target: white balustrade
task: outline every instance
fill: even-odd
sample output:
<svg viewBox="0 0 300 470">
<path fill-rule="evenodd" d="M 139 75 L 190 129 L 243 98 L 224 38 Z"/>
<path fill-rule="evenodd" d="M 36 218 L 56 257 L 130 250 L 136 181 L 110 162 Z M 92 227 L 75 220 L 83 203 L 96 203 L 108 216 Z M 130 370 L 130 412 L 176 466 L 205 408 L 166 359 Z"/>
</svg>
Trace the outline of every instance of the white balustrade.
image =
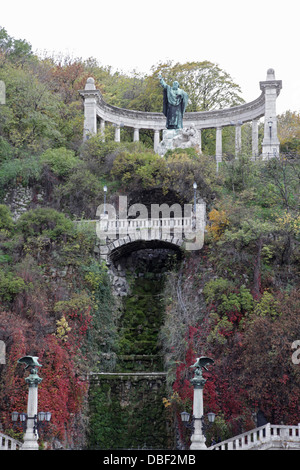
<svg viewBox="0 0 300 470">
<path fill-rule="evenodd" d="M 22 443 L 2 433 L 0 433 L 0 450 L 17 450 L 21 447 Z"/>
<path fill-rule="evenodd" d="M 300 450 L 300 424 L 297 426 L 273 425 L 269 423 L 261 427 L 254 429 L 242 434 L 221 442 L 208 448 L 208 450 L 238 450 L 257 449 L 261 448 L 266 449 L 270 448 L 293 449 Z"/>
</svg>

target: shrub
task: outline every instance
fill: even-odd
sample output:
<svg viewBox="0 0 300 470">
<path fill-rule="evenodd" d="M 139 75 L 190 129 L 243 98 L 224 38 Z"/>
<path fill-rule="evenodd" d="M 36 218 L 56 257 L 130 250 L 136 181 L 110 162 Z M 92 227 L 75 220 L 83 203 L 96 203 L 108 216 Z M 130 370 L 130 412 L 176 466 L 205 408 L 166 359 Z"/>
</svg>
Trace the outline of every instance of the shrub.
<svg viewBox="0 0 300 470">
<path fill-rule="evenodd" d="M 11 213 L 9 209 L 6 205 L 0 204 L 0 230 L 5 230 L 10 231 L 13 227 L 14 223 L 12 218 Z"/>
<path fill-rule="evenodd" d="M 23 279 L 17 276 L 10 272 L 6 273 L 4 271 L 0 270 L 0 297 L 5 301 L 11 301 L 15 295 L 25 289 L 25 283 Z"/>
<path fill-rule="evenodd" d="M 75 151 L 69 150 L 64 147 L 61 147 L 56 149 L 49 149 L 44 152 L 41 156 L 41 161 L 46 164 L 49 165 L 53 172 L 58 176 L 64 177 L 68 176 L 72 169 L 76 168 L 80 162 L 79 158 L 75 156 Z"/>
<path fill-rule="evenodd" d="M 17 222 L 17 227 L 24 235 L 25 239 L 42 235 L 48 237 L 53 241 L 58 241 L 67 237 L 73 235 L 74 229 L 72 221 L 68 219 L 65 215 L 53 209 L 45 208 L 39 208 L 37 209 L 28 211 L 21 216 Z"/>
<path fill-rule="evenodd" d="M 3 188 L 21 183 L 24 187 L 29 185 L 33 181 L 37 181 L 41 178 L 42 166 L 38 157 L 33 156 L 23 159 L 18 159 L 8 160 L 4 162 L 1 166 L 0 173 L 0 183 L 1 193 L 3 190 Z"/>
</svg>

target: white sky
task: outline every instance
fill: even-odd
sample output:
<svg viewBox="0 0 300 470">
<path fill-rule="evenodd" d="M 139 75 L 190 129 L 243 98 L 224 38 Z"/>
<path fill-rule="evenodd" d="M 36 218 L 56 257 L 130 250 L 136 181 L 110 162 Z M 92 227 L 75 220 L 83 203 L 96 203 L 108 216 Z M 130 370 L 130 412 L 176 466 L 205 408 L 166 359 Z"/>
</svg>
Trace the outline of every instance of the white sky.
<svg viewBox="0 0 300 470">
<path fill-rule="evenodd" d="M 277 102 L 277 114 L 289 110 L 300 112 L 300 71 L 299 44 L 300 0 L 147 0 L 90 0 L 79 2 L 68 0 L 53 0 L 49 1 L 33 0 L 6 0 L 0 7 L 0 25 L 6 29 L 9 35 L 17 39 L 25 39 L 31 44 L 34 51 L 69 54 L 73 57 L 96 58 L 101 65 L 108 65 L 125 72 L 136 70 L 145 73 L 150 71 L 151 66 L 168 59 L 180 62 L 209 60 L 224 69 L 241 88 L 245 101 L 252 101 L 260 95 L 259 81 L 266 79 L 267 68 L 275 68 L 276 79 L 283 80 L 283 88 Z"/>
</svg>

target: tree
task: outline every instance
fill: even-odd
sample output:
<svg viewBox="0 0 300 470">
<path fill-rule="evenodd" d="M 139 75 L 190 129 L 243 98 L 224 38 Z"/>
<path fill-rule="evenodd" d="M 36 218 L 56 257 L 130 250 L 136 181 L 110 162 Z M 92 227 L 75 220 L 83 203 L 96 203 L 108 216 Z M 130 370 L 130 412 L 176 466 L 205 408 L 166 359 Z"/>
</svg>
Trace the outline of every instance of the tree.
<svg viewBox="0 0 300 470">
<path fill-rule="evenodd" d="M 240 95 L 241 91 L 239 86 L 235 84 L 229 74 L 220 68 L 219 66 L 208 61 L 201 62 L 188 62 L 184 64 L 168 62 L 164 64 L 162 62 L 152 69 L 152 75 L 146 77 L 143 84 L 143 88 L 137 98 L 131 102 L 131 107 L 143 110 L 160 112 L 162 109 L 162 93 L 157 74 L 161 73 L 167 83 L 171 83 L 176 79 L 179 83 L 181 88 L 185 90 L 189 96 L 189 104 L 186 110 L 191 112 L 198 111 L 205 111 L 229 107 L 241 104 L 243 100 Z"/>
<path fill-rule="evenodd" d="M 32 48 L 30 44 L 25 40 L 20 39 L 16 39 L 8 35 L 7 31 L 2 27 L 0 27 L 0 65 L 8 61 L 9 61 L 22 66 L 28 59 L 33 57 Z"/>
<path fill-rule="evenodd" d="M 278 136 L 280 143 L 281 151 L 285 153 L 290 152 L 300 152 L 300 113 L 294 112 L 289 110 L 279 116 L 278 117 Z"/>
<path fill-rule="evenodd" d="M 16 67 L 9 65 L 0 70 L 0 79 L 4 80 L 6 84 L 6 107 L 7 111 L 5 120 L 2 131 L 6 139 L 17 149 L 29 149 L 36 152 L 51 142 L 60 141 L 61 135 L 57 127 L 57 123 L 59 107 L 59 98 L 51 93 L 47 85 L 42 83 L 31 73 L 30 69 Z"/>
</svg>

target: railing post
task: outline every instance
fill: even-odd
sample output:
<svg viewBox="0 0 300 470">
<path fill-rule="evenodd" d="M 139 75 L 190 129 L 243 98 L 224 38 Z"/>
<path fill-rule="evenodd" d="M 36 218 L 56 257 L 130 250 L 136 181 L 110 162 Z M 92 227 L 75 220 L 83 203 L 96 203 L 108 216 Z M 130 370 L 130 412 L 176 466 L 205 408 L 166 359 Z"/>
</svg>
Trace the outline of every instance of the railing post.
<svg viewBox="0 0 300 470">
<path fill-rule="evenodd" d="M 271 438 L 271 427 L 270 423 L 267 423 L 265 427 L 265 438 L 266 440 L 270 440 Z"/>
</svg>

